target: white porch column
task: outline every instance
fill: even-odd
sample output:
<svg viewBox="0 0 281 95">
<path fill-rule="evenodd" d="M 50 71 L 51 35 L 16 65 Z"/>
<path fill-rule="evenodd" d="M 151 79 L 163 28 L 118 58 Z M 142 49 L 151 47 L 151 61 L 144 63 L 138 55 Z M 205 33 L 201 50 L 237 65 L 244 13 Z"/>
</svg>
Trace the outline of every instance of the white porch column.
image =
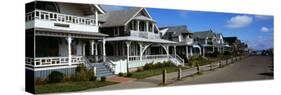
<svg viewBox="0 0 281 95">
<path fill-rule="evenodd" d="M 193 56 L 193 48 L 192 47 L 188 49 L 190 49 L 190 56 Z"/>
<path fill-rule="evenodd" d="M 137 31 L 141 30 L 140 29 L 139 25 L 140 23 L 137 19 Z"/>
<path fill-rule="evenodd" d="M 106 56 L 105 46 L 106 42 L 105 43 L 105 38 L 103 38 L 102 42 L 103 46 L 102 44 L 103 50 L 103 62 L 107 61 L 105 60 Z"/>
<path fill-rule="evenodd" d="M 129 72 L 129 62 L 130 50 L 130 46 L 131 42 L 130 41 L 126 41 L 128 42 L 125 42 L 127 47 L 127 72 Z"/>
<path fill-rule="evenodd" d="M 148 21 L 146 21 L 146 32 L 149 32 L 149 28 Z"/>
<path fill-rule="evenodd" d="M 142 42 L 138 42 L 139 46 L 140 50 L 139 48 L 140 57 L 140 61 L 142 61 L 143 51 L 143 43 Z"/>
<path fill-rule="evenodd" d="M 203 50 L 202 54 L 203 53 L 202 55 L 205 56 L 205 47 L 202 47 L 202 52 Z"/>
<path fill-rule="evenodd" d="M 169 58 L 169 45 L 161 45 L 164 49 L 166 52 L 167 58 Z"/>
<path fill-rule="evenodd" d="M 189 58 L 189 55 L 188 50 L 189 52 L 188 46 L 185 47 L 186 51 L 186 57 Z"/>
<path fill-rule="evenodd" d="M 84 43 L 82 47 L 83 49 L 83 54 L 81 55 L 85 56 L 85 54 L 86 44 Z"/>
<path fill-rule="evenodd" d="M 98 11 L 97 10 L 95 11 L 95 24 L 96 24 L 96 26 L 98 26 Z M 98 29 L 98 28 L 97 29 Z M 98 30 L 99 31 L 99 30 Z"/>
<path fill-rule="evenodd" d="M 94 51 L 95 43 L 94 41 L 89 42 L 91 43 L 91 55 L 94 55 Z"/>
<path fill-rule="evenodd" d="M 154 32 L 154 23 L 152 23 L 152 32 Z"/>
<path fill-rule="evenodd" d="M 68 47 L 68 65 L 71 65 L 72 58 L 71 51 L 71 46 L 72 40 L 71 36 L 69 36 L 67 37 Z"/>
<path fill-rule="evenodd" d="M 174 45 L 174 52 L 175 58 L 177 54 L 175 53 L 177 52 L 176 49 L 176 45 Z"/>
</svg>

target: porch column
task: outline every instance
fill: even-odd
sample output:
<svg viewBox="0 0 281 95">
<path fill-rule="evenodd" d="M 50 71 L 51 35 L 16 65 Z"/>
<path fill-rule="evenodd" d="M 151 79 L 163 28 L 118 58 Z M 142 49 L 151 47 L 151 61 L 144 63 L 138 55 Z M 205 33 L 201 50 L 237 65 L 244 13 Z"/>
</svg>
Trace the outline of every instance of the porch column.
<svg viewBox="0 0 281 95">
<path fill-rule="evenodd" d="M 71 65 L 72 58 L 71 51 L 71 47 L 72 39 L 69 35 L 67 38 L 68 46 L 68 65 Z"/>
<path fill-rule="evenodd" d="M 138 42 L 139 46 L 140 50 L 139 48 L 140 57 L 140 61 L 142 61 L 143 51 L 143 43 L 142 42 Z"/>
<path fill-rule="evenodd" d="M 174 45 L 174 52 L 175 58 L 177 54 L 176 53 L 176 45 Z"/>
<path fill-rule="evenodd" d="M 95 24 L 96 24 L 96 26 L 98 26 L 98 10 L 95 11 Z M 98 29 L 98 28 L 97 28 Z M 99 31 L 99 30 L 98 30 Z"/>
<path fill-rule="evenodd" d="M 202 54 L 203 53 L 202 55 L 205 56 L 205 47 L 202 47 L 202 52 L 203 50 Z"/>
<path fill-rule="evenodd" d="M 152 31 L 154 34 L 154 23 L 152 23 Z"/>
<path fill-rule="evenodd" d="M 188 49 L 190 49 L 190 56 L 193 56 L 193 51 L 192 47 Z"/>
<path fill-rule="evenodd" d="M 131 42 L 130 41 L 126 41 L 128 42 L 125 42 L 127 47 L 127 72 L 129 72 L 129 62 L 130 50 L 130 46 Z"/>
<path fill-rule="evenodd" d="M 148 21 L 146 21 L 146 32 L 149 32 L 149 28 Z"/>
<path fill-rule="evenodd" d="M 137 19 L 137 31 L 141 30 L 140 29 L 139 24 L 140 23 Z"/>
<path fill-rule="evenodd" d="M 106 42 L 105 43 L 105 39 L 104 37 L 102 41 L 104 42 L 102 42 L 103 46 L 102 45 L 103 49 L 103 62 L 107 61 L 105 60 L 106 56 L 105 46 Z"/>
<path fill-rule="evenodd" d="M 189 55 L 188 50 L 189 52 L 188 46 L 185 47 L 186 51 L 186 57 L 189 58 Z"/>
<path fill-rule="evenodd" d="M 85 56 L 85 51 L 86 47 L 85 49 L 86 45 L 84 42 L 83 47 L 83 54 L 81 55 Z"/>
<path fill-rule="evenodd" d="M 91 55 L 94 55 L 94 49 L 95 45 L 94 47 L 95 43 L 94 41 L 89 42 L 91 43 Z"/>
<path fill-rule="evenodd" d="M 166 52 L 167 58 L 169 58 L 169 45 L 161 45 L 164 49 Z"/>
</svg>

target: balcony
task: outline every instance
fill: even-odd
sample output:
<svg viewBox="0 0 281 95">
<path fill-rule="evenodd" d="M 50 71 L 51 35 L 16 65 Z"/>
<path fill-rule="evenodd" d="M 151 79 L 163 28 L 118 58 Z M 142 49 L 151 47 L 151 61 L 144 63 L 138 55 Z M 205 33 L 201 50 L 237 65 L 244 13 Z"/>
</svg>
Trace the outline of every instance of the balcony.
<svg viewBox="0 0 281 95">
<path fill-rule="evenodd" d="M 79 31 L 94 32 L 98 32 L 98 27 L 97 22 L 95 18 L 84 17 L 80 16 L 69 15 L 60 13 L 47 11 L 41 10 L 34 10 L 34 11 L 27 13 L 26 14 L 26 29 L 35 28 L 42 28 L 59 29 L 66 30 Z"/>
<path fill-rule="evenodd" d="M 130 31 L 130 36 L 134 36 L 139 37 L 150 39 L 160 39 L 160 34 L 152 32 L 141 31 L 131 30 Z"/>
<path fill-rule="evenodd" d="M 190 45 L 195 41 L 191 38 L 185 38 L 187 39 L 183 40 L 183 42 L 189 45 Z"/>
</svg>

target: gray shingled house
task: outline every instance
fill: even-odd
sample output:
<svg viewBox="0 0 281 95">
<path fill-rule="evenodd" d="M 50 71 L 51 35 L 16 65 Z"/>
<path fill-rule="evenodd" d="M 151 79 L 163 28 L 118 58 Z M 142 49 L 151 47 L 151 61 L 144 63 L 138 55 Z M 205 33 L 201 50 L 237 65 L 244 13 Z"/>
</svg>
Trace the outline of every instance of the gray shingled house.
<svg viewBox="0 0 281 95">
<path fill-rule="evenodd" d="M 177 42 L 162 39 L 157 26 L 157 22 L 151 17 L 148 11 L 144 8 L 128 8 L 130 9 L 123 10 L 113 11 L 102 14 L 99 15 L 99 21 L 102 22 L 100 28 L 100 32 L 110 36 L 105 39 L 106 43 L 106 53 L 107 59 L 115 65 L 115 73 L 133 71 L 140 67 L 144 66 L 146 63 L 155 62 L 153 63 L 171 60 L 175 65 L 183 65 L 184 61 L 175 53 L 171 54 L 168 52 L 169 46 L 177 44 Z"/>
<path fill-rule="evenodd" d="M 192 38 L 193 34 L 190 30 L 188 30 L 186 25 L 180 25 L 176 26 L 172 26 L 162 27 L 160 28 L 162 36 L 163 39 L 167 39 L 168 40 L 177 42 L 176 48 L 177 52 L 177 54 L 183 58 L 183 59 L 187 60 L 192 56 L 195 54 L 195 55 L 199 55 L 201 54 L 200 50 L 201 50 L 200 46 L 196 44 L 194 44 L 193 37 Z"/>
<path fill-rule="evenodd" d="M 193 35 L 194 42 L 195 44 L 199 44 L 202 48 L 202 52 L 205 57 L 205 54 L 210 54 L 216 52 L 223 53 L 224 49 L 224 44 L 223 35 L 220 33 L 216 33 L 211 30 L 207 30 L 207 31 L 194 32 Z"/>
</svg>

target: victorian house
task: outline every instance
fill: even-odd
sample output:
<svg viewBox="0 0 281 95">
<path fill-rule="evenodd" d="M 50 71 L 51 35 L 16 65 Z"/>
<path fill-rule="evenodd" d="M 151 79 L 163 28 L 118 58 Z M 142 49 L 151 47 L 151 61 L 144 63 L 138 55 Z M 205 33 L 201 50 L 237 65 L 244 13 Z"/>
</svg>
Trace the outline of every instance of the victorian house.
<svg viewBox="0 0 281 95">
<path fill-rule="evenodd" d="M 45 77 L 52 71 L 59 71 L 67 75 L 73 74 L 77 65 L 80 64 L 86 63 L 86 56 L 103 56 L 98 59 L 93 61 L 98 62 L 105 62 L 105 37 L 109 35 L 99 33 L 99 27 L 98 14 L 103 14 L 104 12 L 98 5 L 84 4 L 63 3 L 59 3 L 40 1 L 35 1 L 26 4 L 26 56 L 26 72 L 27 78 Z"/>
<path fill-rule="evenodd" d="M 200 53 L 201 47 L 199 45 L 195 44 L 194 43 L 193 37 L 193 33 L 188 30 L 186 25 L 180 25 L 176 26 L 171 26 L 163 27 L 159 28 L 161 29 L 162 38 L 168 40 L 177 42 L 176 47 L 170 47 L 172 48 L 176 48 L 176 51 L 179 56 L 184 59 L 187 60 L 194 55 L 201 55 L 201 51 Z M 171 53 L 172 49 L 170 51 Z"/>
<path fill-rule="evenodd" d="M 221 33 L 216 33 L 211 30 L 206 30 L 208 31 L 194 32 L 193 35 L 194 43 L 197 44 L 199 44 L 201 48 L 202 55 L 205 56 L 205 54 L 209 54 L 217 52 L 219 53 L 223 53 L 225 45 L 224 43 L 223 36 Z"/>
<path fill-rule="evenodd" d="M 130 8 L 125 10 L 113 11 L 102 14 L 99 15 L 99 19 L 101 23 L 100 29 L 101 33 L 109 35 L 105 40 L 106 42 L 106 55 L 109 61 L 116 66 L 115 73 L 121 72 L 125 72 L 134 71 L 148 63 L 155 62 L 172 61 L 176 65 L 184 65 L 184 60 L 179 57 L 175 52 L 171 54 L 169 52 L 169 46 L 174 46 L 177 42 L 162 39 L 157 26 L 157 22 L 151 17 L 148 11 L 144 8 Z"/>
</svg>

